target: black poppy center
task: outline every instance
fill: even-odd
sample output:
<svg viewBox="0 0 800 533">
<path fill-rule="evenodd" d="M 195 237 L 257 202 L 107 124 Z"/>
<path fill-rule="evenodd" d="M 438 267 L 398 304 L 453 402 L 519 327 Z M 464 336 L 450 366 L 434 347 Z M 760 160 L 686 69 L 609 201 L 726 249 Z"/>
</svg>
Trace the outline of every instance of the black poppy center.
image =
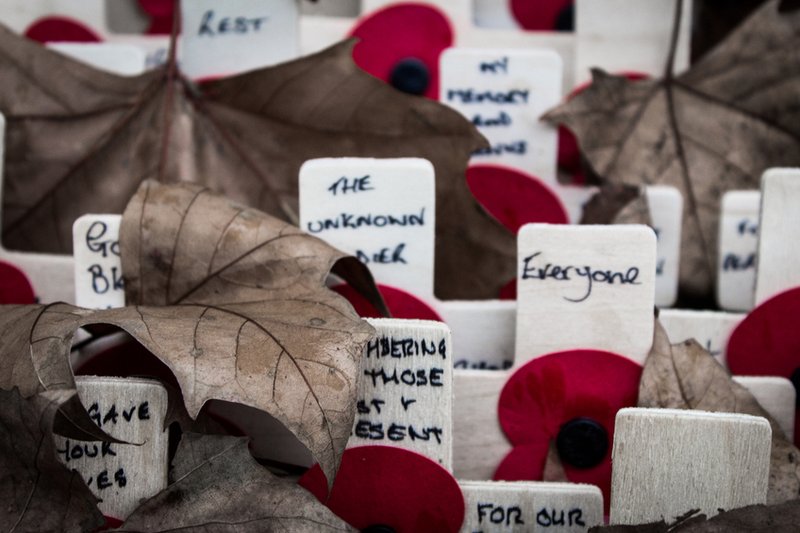
<svg viewBox="0 0 800 533">
<path fill-rule="evenodd" d="M 558 31 L 574 31 L 574 17 L 575 15 L 574 4 L 569 4 L 561 9 L 558 14 L 555 21 L 555 29 Z"/>
<path fill-rule="evenodd" d="M 382 524 L 374 524 L 362 529 L 362 533 L 395 533 L 395 530 L 390 526 Z"/>
<path fill-rule="evenodd" d="M 789 378 L 793 385 L 795 389 L 796 393 L 795 400 L 796 398 L 796 407 L 800 410 L 800 366 L 793 371 L 793 372 Z"/>
<path fill-rule="evenodd" d="M 562 461 L 576 468 L 586 469 L 598 465 L 606 455 L 609 445 L 608 434 L 604 427 L 594 420 L 582 416 L 566 422 L 560 429 L 556 441 L 556 448 Z"/>
<path fill-rule="evenodd" d="M 392 69 L 390 75 L 390 84 L 397 89 L 404 92 L 415 95 L 420 95 L 424 94 L 430 83 L 430 73 L 428 67 L 420 60 L 416 58 L 410 57 L 401 60 L 396 63 Z"/>
</svg>

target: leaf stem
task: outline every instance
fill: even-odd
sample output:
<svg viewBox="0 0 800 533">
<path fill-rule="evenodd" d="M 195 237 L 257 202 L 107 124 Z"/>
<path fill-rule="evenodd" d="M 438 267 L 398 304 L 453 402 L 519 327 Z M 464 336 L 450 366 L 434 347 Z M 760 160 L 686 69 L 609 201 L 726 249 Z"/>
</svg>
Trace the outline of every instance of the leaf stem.
<svg viewBox="0 0 800 533">
<path fill-rule="evenodd" d="M 165 168 L 167 163 L 169 141 L 171 133 L 173 113 L 172 109 L 174 100 L 175 86 L 179 75 L 177 65 L 177 36 L 179 32 L 181 17 L 180 0 L 174 0 L 174 13 L 173 24 L 170 36 L 169 52 L 168 61 L 166 67 L 166 90 L 163 114 L 163 129 L 162 142 L 157 174 L 156 179 L 163 182 Z"/>
<path fill-rule="evenodd" d="M 664 78 L 668 80 L 672 79 L 674 75 L 674 64 L 678 40 L 679 38 L 682 18 L 683 0 L 675 0 L 675 8 L 669 52 L 665 67 Z"/>
</svg>

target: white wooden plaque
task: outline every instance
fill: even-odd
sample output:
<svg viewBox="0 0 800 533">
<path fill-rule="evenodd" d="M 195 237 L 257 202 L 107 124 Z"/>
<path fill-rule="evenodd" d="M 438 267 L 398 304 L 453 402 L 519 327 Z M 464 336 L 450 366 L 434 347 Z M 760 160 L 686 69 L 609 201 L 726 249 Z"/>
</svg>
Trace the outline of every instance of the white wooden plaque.
<svg viewBox="0 0 800 533">
<path fill-rule="evenodd" d="M 137 444 L 122 444 L 72 440 L 54 435 L 58 457 L 68 468 L 78 470 L 91 490 L 100 500 L 99 507 L 103 514 L 123 520 L 144 500 L 166 488 L 168 463 L 168 432 L 163 429 L 167 408 L 167 391 L 158 381 L 145 379 L 97 377 L 75 377 L 79 395 L 90 416 L 100 428 L 115 438 Z"/>
<path fill-rule="evenodd" d="M 463 30 L 472 26 L 472 0 L 418 0 L 415 4 L 428 6 L 437 10 L 446 16 L 454 27 L 453 29 L 456 34 Z M 399 4 L 408 4 L 408 2 L 401 0 L 361 0 L 362 15 L 369 15 L 378 10 L 384 8 Z"/>
<path fill-rule="evenodd" d="M 348 442 L 348 447 L 368 445 L 390 445 L 404 448 L 425 455 L 452 472 L 452 347 L 449 328 L 443 323 L 428 321 L 389 319 L 367 319 L 376 330 L 376 336 L 366 344 L 357 398 L 357 411 L 353 432 Z"/>
<path fill-rule="evenodd" d="M 663 77 L 669 51 L 676 1 L 682 0 L 575 0 L 575 29 L 576 37 L 575 60 L 575 82 L 580 84 L 590 80 L 590 69 L 597 66 L 610 73 L 639 72 L 655 77 Z M 675 72 L 679 73 L 689 66 L 692 1 L 684 0 L 680 30 L 674 65 Z"/>
<path fill-rule="evenodd" d="M 459 481 L 466 505 L 465 519 L 461 529 L 461 533 L 486 532 L 512 532 L 517 533 L 558 531 L 563 532 L 586 532 L 589 528 L 603 524 L 603 504 L 602 493 L 598 487 L 586 484 L 535 482 L 509 482 Z"/>
<path fill-rule="evenodd" d="M 761 196 L 760 191 L 729 191 L 723 195 L 721 203 L 718 264 L 716 294 L 719 307 L 729 311 L 748 311 L 753 308 L 755 285 L 755 278 L 758 243 L 758 226 Z"/>
<path fill-rule="evenodd" d="M 434 295 L 435 189 L 433 166 L 427 160 L 412 158 L 384 159 L 356 158 L 327 158 L 307 161 L 301 168 L 299 186 L 300 224 L 302 229 L 357 257 L 368 265 L 377 282 L 402 289 L 420 298 L 433 307 L 451 327 L 460 367 L 501 368 L 508 365 L 513 357 L 513 341 L 516 303 L 512 301 L 439 301 Z"/>
<path fill-rule="evenodd" d="M 181 0 L 182 28 L 180 54 L 182 71 L 191 78 L 231 75 L 297 58 L 299 51 L 298 21 L 299 15 L 296 0 L 228 0 L 224 2 L 213 0 Z"/>
<path fill-rule="evenodd" d="M 130 44 L 106 43 L 48 43 L 47 47 L 75 59 L 99 69 L 125 76 L 133 76 L 143 73 L 145 69 L 146 59 L 145 51 L 141 48 Z"/>
<path fill-rule="evenodd" d="M 611 524 L 638 524 L 664 520 L 669 523 L 689 510 L 696 509 L 710 517 L 725 510 L 766 502 L 771 446 L 771 429 L 766 419 L 747 415 L 684 410 L 627 408 L 617 412 L 612 457 L 613 462 L 610 518 Z"/>
<path fill-rule="evenodd" d="M 540 121 L 539 117 L 546 111 L 558 104 L 561 98 L 561 75 L 562 63 L 559 55 L 549 50 L 479 49 L 451 48 L 442 53 L 440 60 L 440 101 L 457 110 L 473 123 L 489 142 L 490 148 L 473 153 L 472 163 L 496 163 L 522 170 L 550 183 L 555 183 L 556 173 L 557 129 Z"/>
<path fill-rule="evenodd" d="M 354 19 L 345 17 L 313 15 L 305 14 L 299 18 L 300 50 L 301 55 L 307 55 L 318 52 L 335 44 L 346 38 L 354 24 Z"/>
<path fill-rule="evenodd" d="M 755 305 L 759 305 L 765 301 L 781 292 L 800 285 L 800 270 L 797 265 L 800 254 L 800 248 L 797 244 L 800 240 L 800 172 L 800 168 L 774 168 L 766 171 L 762 178 L 762 198 L 760 215 L 758 257 L 756 277 Z"/>
<path fill-rule="evenodd" d="M 642 225 L 588 225 L 582 226 L 531 224 L 523 226 L 518 235 L 518 309 L 516 335 L 515 367 L 544 354 L 570 349 L 587 348 L 611 351 L 642 364 L 652 345 L 656 258 L 656 237 L 652 229 Z"/>
<path fill-rule="evenodd" d="M 745 387 L 765 410 L 773 417 L 789 440 L 793 440 L 795 420 L 796 392 L 793 383 L 787 378 L 775 376 L 733 376 L 733 380 Z"/>
<path fill-rule="evenodd" d="M 666 331 L 671 343 L 675 344 L 691 339 L 696 339 L 722 366 L 727 366 L 726 349 L 730 335 L 739 323 L 743 320 L 745 315 L 724 312 L 675 309 L 665 309 L 660 312 L 659 319 Z"/>
<path fill-rule="evenodd" d="M 647 186 L 646 191 L 646 196 L 652 222 L 657 238 L 657 251 L 655 304 L 660 307 L 671 307 L 677 299 L 678 288 L 682 218 L 683 212 L 683 198 L 681 194 L 675 187 L 667 186 Z"/>
<path fill-rule="evenodd" d="M 355 158 L 312 159 L 301 166 L 299 186 L 300 224 L 302 229 L 357 257 L 368 266 L 378 282 L 402 289 L 429 300 L 433 297 L 433 279 L 435 220 L 435 189 L 433 165 L 427 160 L 415 158 L 385 159 Z"/>
<path fill-rule="evenodd" d="M 453 473 L 458 479 L 481 480 L 491 480 L 501 460 L 513 449 L 500 425 L 497 413 L 497 407 L 501 391 L 510 374 L 505 371 L 471 370 L 454 370 L 453 434 Z"/>
<path fill-rule="evenodd" d="M 25 274 L 31 283 L 36 296 L 40 303 L 48 303 L 60 301 L 70 303 L 74 302 L 75 295 L 74 274 L 74 262 L 72 256 L 51 254 L 40 254 L 8 250 L 0 244 L 0 260 L 11 263 Z M 3 176 L 3 170 L 5 143 L 5 117 L 0 113 L 0 178 Z M 0 206 L 2 206 L 2 178 L 0 180 Z"/>
<path fill-rule="evenodd" d="M 438 302 L 437 309 L 446 323 L 451 327 L 455 357 L 454 368 L 464 369 L 500 370 L 509 368 L 513 365 L 516 312 L 516 300 L 489 300 L 485 301 L 450 301 Z"/>
<path fill-rule="evenodd" d="M 488 28 L 513 29 L 521 31 L 520 25 L 512 13 L 510 2 L 499 2 L 495 0 L 473 0 L 473 20 L 475 25 L 479 27 Z"/>
<path fill-rule="evenodd" d="M 167 35 L 150 35 L 128 34 L 119 34 L 113 33 L 108 36 L 108 42 L 117 44 L 134 46 L 144 51 L 145 55 L 145 69 L 147 70 L 156 68 L 163 65 L 168 61 L 169 55 L 169 45 L 170 37 Z"/>
<path fill-rule="evenodd" d="M 87 308 L 98 309 L 125 307 L 125 295 L 119 245 L 119 231 L 121 220 L 121 215 L 100 215 L 90 214 L 79 217 L 73 224 L 73 242 L 75 285 L 75 301 L 78 306 Z"/>
</svg>

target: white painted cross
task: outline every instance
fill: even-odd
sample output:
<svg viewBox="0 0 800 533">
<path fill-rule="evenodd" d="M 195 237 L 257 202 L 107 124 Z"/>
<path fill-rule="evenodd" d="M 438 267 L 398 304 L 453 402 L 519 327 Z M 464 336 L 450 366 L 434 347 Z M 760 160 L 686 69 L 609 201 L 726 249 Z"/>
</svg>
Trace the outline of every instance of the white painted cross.
<svg viewBox="0 0 800 533">
<path fill-rule="evenodd" d="M 729 191 L 722 196 L 719 232 L 719 247 L 716 295 L 719 306 L 727 311 L 748 311 L 753 308 L 754 299 L 756 266 L 758 242 L 758 225 L 761 197 L 760 191 Z"/>
<path fill-rule="evenodd" d="M 683 207 L 683 197 L 676 188 L 669 186 L 648 186 L 645 190 L 651 219 L 657 238 L 657 251 L 655 304 L 660 307 L 671 307 L 677 300 L 679 272 L 681 235 Z"/>
<path fill-rule="evenodd" d="M 580 84 L 590 80 L 590 69 L 597 66 L 610 73 L 637 72 L 656 77 L 662 77 L 667 60 L 676 1 L 684 1 L 682 17 L 674 67 L 677 74 L 689 66 L 692 2 L 688 0 L 575 0 L 575 82 Z"/>
<path fill-rule="evenodd" d="M 456 32 L 472 25 L 472 9 L 471 0 L 418 0 L 417 4 L 428 6 L 438 10 L 447 15 L 448 19 L 455 27 Z M 367 15 L 384 8 L 397 4 L 402 4 L 407 3 L 402 0 L 362 0 L 361 4 L 362 10 L 362 14 Z"/>
<path fill-rule="evenodd" d="M 660 312 L 659 318 L 666 331 L 671 343 L 678 343 L 691 339 L 695 339 L 713 356 L 724 366 L 727 366 L 726 349 L 730 335 L 739 323 L 743 320 L 745 315 L 724 312 L 676 309 L 665 309 Z"/>
<path fill-rule="evenodd" d="M 293 59 L 299 55 L 298 14 L 297 0 L 229 0 L 223 3 L 213 0 L 181 0 L 181 41 L 180 52 L 181 70 L 191 78 L 202 78 L 235 74 Z"/>
<path fill-rule="evenodd" d="M 717 514 L 720 509 L 728 510 L 752 504 L 762 504 L 766 502 L 771 450 L 771 429 L 766 419 L 747 415 L 686 410 L 629 408 L 620 410 L 616 418 L 613 453 L 612 492 L 610 519 L 612 524 L 638 524 L 664 520 L 669 523 L 690 510 L 697 509 L 709 516 Z"/>
<path fill-rule="evenodd" d="M 518 305 L 514 367 L 518 367 L 534 358 L 550 353 L 576 348 L 608 350 L 642 364 L 652 344 L 655 284 L 656 236 L 650 227 L 635 225 L 599 226 L 574 226 L 531 224 L 523 227 L 518 234 Z M 454 470 L 458 478 L 491 480 L 498 465 L 511 449 L 498 421 L 497 406 L 501 391 L 511 372 L 461 370 L 455 372 L 454 437 Z"/>
<path fill-rule="evenodd" d="M 75 285 L 75 303 L 81 307 L 99 309 L 121 307 L 125 306 L 125 297 L 119 246 L 119 231 L 121 220 L 121 215 L 83 215 L 73 223 L 73 242 Z"/>
<path fill-rule="evenodd" d="M 542 114 L 559 103 L 561 96 L 561 59 L 555 52 L 547 50 L 479 49 L 452 48 L 445 51 L 440 58 L 440 101 L 457 110 L 470 120 L 489 141 L 490 148 L 473 154 L 472 163 L 497 163 L 524 171 L 550 183 L 555 183 L 556 171 L 557 129 L 538 120 Z"/>
<path fill-rule="evenodd" d="M 76 377 L 77 388 L 82 402 L 94 422 L 109 435 L 132 444 L 121 444 L 71 440 L 58 435 L 54 436 L 59 459 L 69 468 L 79 472 L 92 492 L 101 500 L 98 506 L 104 515 L 123 520 L 146 499 L 166 488 L 168 464 L 168 432 L 163 428 L 167 409 L 167 391 L 158 381 L 145 379 L 97 377 Z"/>
<path fill-rule="evenodd" d="M 143 73 L 145 69 L 146 59 L 145 51 L 141 48 L 130 44 L 112 43 L 48 43 L 47 47 L 72 58 L 108 72 L 126 76 L 133 76 Z"/>
<path fill-rule="evenodd" d="M 377 280 L 412 293 L 430 301 L 433 297 L 433 275 L 435 220 L 435 190 L 433 165 L 427 160 L 415 158 L 388 159 L 336 158 L 309 160 L 301 166 L 299 183 L 300 223 L 302 229 L 312 235 L 322 238 L 334 246 L 350 252 L 367 265 Z"/>
<path fill-rule="evenodd" d="M 452 471 L 452 369 L 453 357 L 449 328 L 441 322 L 391 319 L 369 319 L 370 324 L 376 329 L 376 335 L 365 346 L 357 396 L 357 413 L 352 434 L 348 442 L 348 447 L 372 444 L 397 446 L 422 454 L 442 465 L 447 471 Z"/>
<path fill-rule="evenodd" d="M 555 529 L 565 532 L 582 532 L 603 523 L 603 504 L 601 491 L 597 486 L 582 484 L 538 482 L 501 482 L 459 481 L 465 501 L 466 510 L 465 519 L 461 529 L 461 533 L 488 532 L 543 532 Z"/>
<path fill-rule="evenodd" d="M 518 234 L 518 302 L 515 359 L 514 365 L 519 366 L 536 357 L 563 350 L 585 348 L 611 351 L 643 364 L 652 344 L 656 265 L 656 237 L 651 227 L 636 225 L 598 226 L 574 226 L 530 224 L 523 227 Z"/>
<path fill-rule="evenodd" d="M 382 159 L 359 158 L 333 158 L 307 161 L 301 168 L 299 182 L 300 228 L 359 258 L 367 264 L 378 282 L 404 290 L 427 303 L 451 326 L 458 367 L 502 368 L 509 366 L 513 349 L 514 301 L 446 302 L 436 299 L 434 295 L 435 183 L 434 169 L 429 161 L 412 158 Z"/>
<path fill-rule="evenodd" d="M 800 254 L 800 249 L 797 244 L 800 240 L 800 211 L 797 207 L 800 201 L 800 168 L 774 168 L 766 171 L 762 178 L 762 197 L 759 226 L 759 238 L 755 296 L 755 305 L 759 305 L 765 301 L 781 292 L 800 285 L 800 270 L 797 265 Z"/>
</svg>

